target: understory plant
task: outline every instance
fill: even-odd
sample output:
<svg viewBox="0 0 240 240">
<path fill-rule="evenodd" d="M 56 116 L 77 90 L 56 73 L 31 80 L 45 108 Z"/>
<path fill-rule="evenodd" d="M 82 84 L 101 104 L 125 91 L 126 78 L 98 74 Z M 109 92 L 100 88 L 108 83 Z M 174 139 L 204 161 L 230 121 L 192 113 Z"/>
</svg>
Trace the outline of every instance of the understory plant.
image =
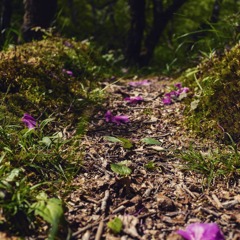
<svg viewBox="0 0 240 240">
<path fill-rule="evenodd" d="M 19 121 L 13 120 L 6 114 L 0 114 L 0 174 L 0 207 L 2 212 L 2 216 L 0 224 L 0 229 L 8 229 L 9 233 L 20 236 L 26 236 L 31 234 L 44 224 L 49 226 L 49 239 L 53 239 L 57 234 L 63 220 L 64 207 L 62 199 L 67 192 L 68 184 L 81 167 L 81 153 L 77 146 L 80 139 L 74 138 L 70 140 L 65 139 L 61 132 L 49 132 L 47 126 L 55 119 L 49 118 L 37 123 L 35 127 L 30 126 L 26 127 Z M 62 188 L 64 191 L 58 191 Z"/>
</svg>

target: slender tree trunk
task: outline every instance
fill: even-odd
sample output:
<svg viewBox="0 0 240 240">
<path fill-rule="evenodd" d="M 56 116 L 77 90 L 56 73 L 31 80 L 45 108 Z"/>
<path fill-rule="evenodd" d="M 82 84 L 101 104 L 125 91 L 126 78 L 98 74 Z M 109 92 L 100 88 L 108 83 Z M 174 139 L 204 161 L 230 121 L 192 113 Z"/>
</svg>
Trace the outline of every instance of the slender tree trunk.
<svg viewBox="0 0 240 240">
<path fill-rule="evenodd" d="M 76 25 L 77 21 L 76 14 L 77 10 L 74 5 L 74 1 L 72 0 L 68 0 L 67 3 L 70 10 L 70 14 L 72 23 L 75 25 Z"/>
<path fill-rule="evenodd" d="M 191 48 L 192 50 L 195 43 L 196 42 L 200 39 L 207 35 L 207 32 L 210 28 L 211 30 L 211 24 L 217 23 L 219 19 L 220 9 L 221 11 L 221 5 L 223 1 L 224 0 L 215 0 L 213 6 L 211 16 L 208 22 L 205 22 L 201 23 L 198 29 L 199 30 L 195 32 L 197 33 L 192 34 L 191 38 L 193 43 L 189 46 L 189 51 Z"/>
<path fill-rule="evenodd" d="M 219 18 L 220 11 L 221 5 L 223 0 L 215 0 L 212 11 L 212 14 L 210 19 L 210 23 L 214 23 L 218 22 Z"/>
<path fill-rule="evenodd" d="M 129 0 L 129 4 L 131 13 L 131 28 L 130 28 L 128 40 L 126 53 L 126 57 L 128 64 L 132 65 L 135 63 L 139 63 L 142 43 L 144 30 L 145 26 L 145 0 Z"/>
<path fill-rule="evenodd" d="M 0 45 L 2 46 L 4 43 L 6 35 L 6 32 L 7 30 L 10 26 L 12 11 L 12 0 L 3 0 L 2 5 L 1 13 L 1 17 L 0 36 Z"/>
<path fill-rule="evenodd" d="M 151 29 L 147 37 L 146 36 L 145 47 L 146 51 L 145 52 L 141 57 L 141 61 L 139 65 L 144 66 L 148 65 L 154 53 L 155 47 L 157 46 L 160 37 L 170 20 L 172 19 L 174 14 L 187 0 L 175 0 L 167 9 L 163 11 L 163 5 L 162 0 L 153 0 L 154 7 L 153 10 L 153 24 Z"/>
<path fill-rule="evenodd" d="M 30 41 L 34 39 L 39 40 L 37 39 L 41 39 L 43 34 L 42 31 L 36 31 L 32 28 L 39 27 L 45 29 L 49 28 L 52 21 L 56 13 L 57 5 L 57 0 L 23 0 L 25 10 L 24 19 L 22 27 L 22 33 L 24 41 Z"/>
</svg>

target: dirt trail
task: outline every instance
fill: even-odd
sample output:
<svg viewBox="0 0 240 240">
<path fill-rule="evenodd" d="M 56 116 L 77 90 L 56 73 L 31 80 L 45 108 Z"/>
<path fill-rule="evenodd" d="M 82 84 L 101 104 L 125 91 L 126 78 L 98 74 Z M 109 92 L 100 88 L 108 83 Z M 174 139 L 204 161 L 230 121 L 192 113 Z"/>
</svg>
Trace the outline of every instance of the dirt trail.
<svg viewBox="0 0 240 240">
<path fill-rule="evenodd" d="M 149 80 L 151 84 L 146 86 L 130 87 L 127 81 L 120 81 L 114 84 L 108 84 L 109 97 L 104 105 L 93 117 L 86 135 L 82 143 L 85 150 L 85 158 L 82 172 L 75 180 L 74 185 L 78 189 L 67 198 L 69 212 L 65 216 L 70 223 L 74 239 L 182 239 L 174 232 L 180 228 L 185 228 L 187 224 L 195 222 L 218 222 L 227 240 L 235 240 L 240 239 L 240 213 L 239 209 L 240 195 L 240 183 L 231 185 L 224 182 L 215 183 L 214 188 L 204 189 L 202 176 L 190 171 L 184 171 L 178 153 L 186 149 L 192 144 L 202 149 L 211 147 L 211 143 L 205 143 L 190 136 L 180 123 L 183 119 L 184 105 L 180 102 L 165 106 L 162 102 L 163 95 L 173 83 L 171 79 L 154 77 Z M 120 177 L 111 171 L 110 164 L 120 162 L 128 159 L 129 167 L 133 170 L 130 177 Z M 105 121 L 104 116 L 108 109 L 114 114 L 130 116 L 130 122 L 123 124 L 110 123 Z M 120 234 L 114 235 L 107 227 L 107 222 L 117 216 L 121 218 L 124 226 Z M 129 149 L 123 148 L 122 144 L 107 141 L 103 136 L 125 137 L 133 142 L 133 147 Z M 140 103 L 131 105 L 123 101 L 124 97 L 141 95 L 145 100 Z M 147 145 L 141 140 L 147 137 L 155 138 L 161 145 Z"/>
</svg>

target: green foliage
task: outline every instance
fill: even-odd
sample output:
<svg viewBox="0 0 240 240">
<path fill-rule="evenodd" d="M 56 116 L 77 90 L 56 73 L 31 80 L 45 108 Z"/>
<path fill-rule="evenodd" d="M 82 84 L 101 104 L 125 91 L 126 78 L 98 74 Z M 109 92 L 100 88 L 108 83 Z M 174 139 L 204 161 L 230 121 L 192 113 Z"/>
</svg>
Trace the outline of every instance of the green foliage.
<svg viewBox="0 0 240 240">
<path fill-rule="evenodd" d="M 51 225 L 51 229 L 49 233 L 48 238 L 50 240 L 54 240 L 57 234 L 58 228 L 60 223 L 63 218 L 63 211 L 62 204 L 61 200 L 60 200 L 56 198 L 51 198 L 49 199 L 46 193 L 42 192 L 36 196 L 37 202 L 36 202 L 31 205 L 31 209 L 34 210 L 34 214 L 40 216 L 47 222 Z"/>
<path fill-rule="evenodd" d="M 147 137 L 140 140 L 146 144 L 151 145 L 161 145 L 162 143 L 155 139 L 153 138 Z"/>
<path fill-rule="evenodd" d="M 157 169 L 157 167 L 154 161 L 149 161 L 149 162 L 144 165 L 144 166 L 147 170 L 152 171 L 156 169 Z"/>
<path fill-rule="evenodd" d="M 76 137 L 69 140 L 64 139 L 62 132 L 51 133 L 48 126 L 55 120 L 52 118 L 46 119 L 39 123 L 37 129 L 27 129 L 19 125 L 20 120 L 10 114 L 2 107 L 0 113 L 0 161 L 1 165 L 0 170 L 0 207 L 2 210 L 2 219 L 0 223 L 0 227 L 4 227 L 15 234 L 24 236 L 41 225 L 37 219 L 36 214 L 41 216 L 46 221 L 53 225 L 48 236 L 54 236 L 58 230 L 57 214 L 61 214 L 59 200 L 54 198 L 48 198 L 40 204 L 38 196 L 39 191 L 47 192 L 54 196 L 64 186 L 67 193 L 67 186 L 71 181 L 77 172 L 81 165 L 81 151 L 79 151 L 79 141 Z M 51 222 L 38 211 L 42 210 L 35 205 L 37 201 L 38 207 L 44 203 L 45 205 L 43 214 L 47 214 L 48 210 L 51 214 L 47 216 L 54 218 Z M 36 211 L 31 211 L 34 205 Z M 19 221 L 21 218 L 21 224 Z"/>
<path fill-rule="evenodd" d="M 132 170 L 128 167 L 120 163 L 114 164 L 116 163 L 112 163 L 110 166 L 112 171 L 118 174 L 123 176 L 127 176 L 131 174 L 132 172 Z"/>
<path fill-rule="evenodd" d="M 114 233 L 117 234 L 121 232 L 122 230 L 123 224 L 120 218 L 116 217 L 115 218 L 107 223 L 108 228 Z"/>
<path fill-rule="evenodd" d="M 222 150 L 218 149 L 214 151 L 204 152 L 200 152 L 193 149 L 182 153 L 181 157 L 187 165 L 183 166 L 188 170 L 194 171 L 203 175 L 203 178 L 207 180 L 207 185 L 209 186 L 213 184 L 216 179 L 225 179 L 229 180 L 233 179 L 240 174 L 240 156 L 237 150 L 230 146 L 227 150 Z"/>
<path fill-rule="evenodd" d="M 225 50 L 224 54 L 219 56 L 214 51 L 209 57 L 204 59 L 195 69 L 189 70 L 184 74 L 183 79 L 188 86 L 195 92 L 194 97 L 187 110 L 189 124 L 193 129 L 213 137 L 226 137 L 226 133 L 230 134 L 233 138 L 233 139 L 238 141 L 240 136 L 240 124 L 239 120 L 240 116 L 239 111 L 239 101 L 238 97 L 239 93 L 239 87 L 240 73 L 239 69 L 240 59 L 240 45 L 236 44 L 231 50 Z"/>
<path fill-rule="evenodd" d="M 115 143 L 119 142 L 120 143 L 121 143 L 124 149 L 131 149 L 133 147 L 133 143 L 128 139 L 121 137 L 119 137 L 115 138 L 117 137 L 108 136 L 103 137 L 108 141 Z"/>
</svg>

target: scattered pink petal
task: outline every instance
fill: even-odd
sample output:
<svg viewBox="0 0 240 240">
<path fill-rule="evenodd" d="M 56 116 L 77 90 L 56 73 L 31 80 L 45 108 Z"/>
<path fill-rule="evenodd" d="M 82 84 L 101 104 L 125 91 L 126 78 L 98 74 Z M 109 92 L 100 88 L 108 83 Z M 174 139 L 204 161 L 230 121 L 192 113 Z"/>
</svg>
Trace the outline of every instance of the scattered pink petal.
<svg viewBox="0 0 240 240">
<path fill-rule="evenodd" d="M 63 69 L 63 72 L 69 75 L 69 76 L 73 76 L 73 72 L 69 70 Z"/>
<path fill-rule="evenodd" d="M 110 110 L 108 110 L 105 115 L 105 118 L 106 122 L 112 122 L 113 115 L 112 114 Z"/>
<path fill-rule="evenodd" d="M 179 95 L 178 91 L 172 91 L 170 92 L 165 94 L 166 97 L 174 97 Z"/>
<path fill-rule="evenodd" d="M 141 80 L 143 81 L 129 82 L 129 85 L 135 87 L 142 86 L 146 86 L 151 84 L 152 83 L 148 80 Z"/>
<path fill-rule="evenodd" d="M 182 83 L 179 82 L 179 83 L 174 84 L 175 87 L 179 89 L 183 88 L 182 87 Z"/>
<path fill-rule="evenodd" d="M 178 92 L 182 93 L 186 93 L 190 91 L 191 90 L 187 87 L 184 87 L 178 90 L 180 91 Z"/>
<path fill-rule="evenodd" d="M 36 126 L 37 122 L 35 118 L 34 118 L 30 115 L 26 113 L 24 113 L 24 115 L 21 120 L 27 127 L 29 129 L 34 129 Z"/>
<path fill-rule="evenodd" d="M 137 97 L 130 97 L 124 98 L 124 100 L 131 104 L 135 104 L 140 102 L 143 101 L 143 97 L 139 96 L 135 96 Z"/>
<path fill-rule="evenodd" d="M 182 236 L 185 240 L 223 240 L 225 239 L 223 234 L 220 229 L 216 223 L 195 223 L 188 225 L 185 230 L 178 230 L 177 233 Z"/>
<path fill-rule="evenodd" d="M 169 105 L 173 102 L 172 101 L 171 97 L 167 96 L 163 98 L 162 101 L 164 105 Z"/>
<path fill-rule="evenodd" d="M 105 115 L 105 118 L 106 122 L 110 122 L 115 123 L 118 125 L 122 124 L 120 123 L 125 123 L 129 122 L 129 117 L 125 115 L 119 115 L 113 116 L 111 112 L 111 111 L 108 110 Z"/>
<path fill-rule="evenodd" d="M 173 85 L 177 88 L 179 89 L 175 90 L 174 90 L 165 94 L 163 99 L 162 100 L 162 101 L 164 105 L 168 105 L 172 103 L 172 100 L 181 100 L 188 95 L 185 94 L 188 93 L 190 89 L 187 87 L 182 87 L 182 83 L 177 83 Z"/>
<path fill-rule="evenodd" d="M 113 117 L 112 122 L 116 123 L 118 125 L 122 124 L 120 123 L 125 123 L 129 122 L 129 117 L 125 115 L 118 115 Z"/>
</svg>

